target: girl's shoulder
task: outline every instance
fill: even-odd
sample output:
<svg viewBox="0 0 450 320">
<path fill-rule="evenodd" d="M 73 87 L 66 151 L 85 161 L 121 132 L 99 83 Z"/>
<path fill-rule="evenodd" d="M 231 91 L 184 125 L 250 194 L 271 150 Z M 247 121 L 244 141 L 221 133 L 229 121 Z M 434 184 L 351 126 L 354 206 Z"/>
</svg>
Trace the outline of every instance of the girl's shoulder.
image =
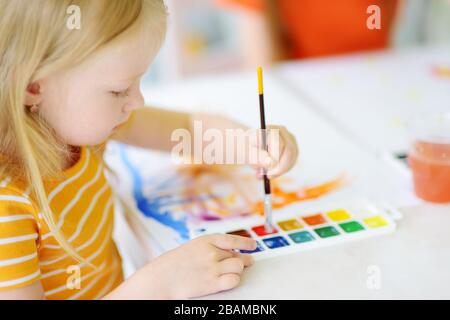
<svg viewBox="0 0 450 320">
<path fill-rule="evenodd" d="M 9 177 L 4 178 L 0 178 L 0 217 L 10 215 L 16 215 L 21 213 L 28 214 L 32 214 L 38 220 L 38 212 L 37 207 L 35 203 L 30 195 L 30 188 L 27 187 L 25 183 L 18 181 L 14 181 Z"/>
</svg>

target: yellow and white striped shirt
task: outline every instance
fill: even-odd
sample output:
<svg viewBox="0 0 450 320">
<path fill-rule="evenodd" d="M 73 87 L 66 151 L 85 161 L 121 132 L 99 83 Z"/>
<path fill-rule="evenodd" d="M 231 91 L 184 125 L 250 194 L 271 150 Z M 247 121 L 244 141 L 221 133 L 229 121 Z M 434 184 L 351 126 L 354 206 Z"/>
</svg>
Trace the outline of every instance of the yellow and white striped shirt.
<svg viewBox="0 0 450 320">
<path fill-rule="evenodd" d="M 46 193 L 57 222 L 63 234 L 82 257 L 96 266 L 96 270 L 72 258 L 61 248 L 52 234 L 39 211 L 36 200 L 28 193 L 25 185 L 8 177 L 0 178 L 0 290 L 8 290 L 25 286 L 37 281 L 41 281 L 47 299 L 97 299 L 108 293 L 123 281 L 121 258 L 112 238 L 113 220 L 113 196 L 112 191 L 105 177 L 103 165 L 89 147 L 82 147 L 80 158 L 76 164 L 64 171 L 64 181 L 45 181 Z M 81 280 L 79 284 L 75 281 L 78 277 Z"/>
</svg>

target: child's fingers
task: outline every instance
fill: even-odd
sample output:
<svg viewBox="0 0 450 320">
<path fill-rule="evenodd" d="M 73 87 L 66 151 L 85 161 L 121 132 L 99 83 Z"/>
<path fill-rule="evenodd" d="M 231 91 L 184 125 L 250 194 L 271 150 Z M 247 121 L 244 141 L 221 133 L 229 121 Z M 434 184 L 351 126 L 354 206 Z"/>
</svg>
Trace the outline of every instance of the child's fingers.
<svg viewBox="0 0 450 320">
<path fill-rule="evenodd" d="M 274 167 L 268 170 L 267 174 L 270 179 L 275 178 L 288 171 L 294 164 L 292 151 L 288 149 L 286 149 L 282 157 L 280 162 Z"/>
<path fill-rule="evenodd" d="M 234 257 L 234 252 L 231 250 L 225 250 L 218 248 L 215 246 L 214 245 L 214 250 L 215 250 L 213 258 L 217 261 L 221 261 L 229 258 Z"/>
<path fill-rule="evenodd" d="M 268 151 L 271 158 L 275 160 L 275 164 L 279 162 L 284 151 L 286 146 L 284 134 L 283 133 L 288 131 L 285 127 L 281 126 L 272 125 L 269 126 L 267 143 L 268 145 Z"/>
<path fill-rule="evenodd" d="M 268 169 L 276 165 L 278 163 L 277 162 L 267 151 L 256 146 L 254 146 L 249 148 L 249 158 L 247 162 L 250 165 L 256 169 L 259 169 L 264 168 Z"/>
<path fill-rule="evenodd" d="M 257 130 L 254 134 L 250 135 L 249 155 L 249 159 L 248 163 L 256 167 L 262 167 L 267 169 L 273 166 L 278 162 L 280 153 L 284 148 L 284 143 L 280 137 L 280 126 L 271 126 L 265 130 Z M 267 151 L 264 147 L 262 137 L 265 133 L 266 141 Z"/>
<path fill-rule="evenodd" d="M 263 149 L 261 143 L 252 147 L 256 149 L 249 149 L 257 155 L 257 161 L 253 166 L 257 168 L 264 168 L 268 170 L 272 169 L 280 163 L 286 149 L 289 149 L 297 151 L 296 141 L 295 138 L 285 127 L 276 125 L 270 125 L 267 134 L 267 145 L 268 149 L 267 151 Z"/>
<path fill-rule="evenodd" d="M 268 151 L 262 149 L 261 141 L 251 147 L 250 151 L 251 158 L 249 158 L 254 160 L 249 162 L 257 171 L 256 177 L 261 180 L 264 168 L 270 178 L 274 178 L 290 170 L 295 165 L 298 155 L 298 146 L 295 137 L 283 126 L 272 125 L 268 127 L 267 135 Z"/>
<path fill-rule="evenodd" d="M 288 171 L 295 165 L 298 155 L 298 149 L 295 138 L 290 134 L 286 131 L 281 131 L 281 133 L 285 142 L 285 148 L 283 153 L 281 154 L 281 158 L 277 165 L 269 169 L 267 173 L 270 178 L 276 177 Z"/>
<path fill-rule="evenodd" d="M 240 282 L 240 275 L 239 275 L 235 273 L 228 273 L 220 276 L 219 277 L 217 281 L 217 287 L 218 285 L 217 291 L 222 291 L 231 289 L 237 287 Z"/>
<path fill-rule="evenodd" d="M 254 261 L 253 257 L 249 254 L 243 254 L 238 251 L 230 250 L 225 250 L 217 248 L 216 247 L 217 253 L 216 251 L 214 255 L 216 261 L 223 261 L 232 257 L 241 259 L 243 262 L 245 267 L 248 267 L 252 265 Z"/>
<path fill-rule="evenodd" d="M 266 159 L 259 162 L 261 163 L 257 164 L 251 166 L 256 170 L 256 176 L 258 179 L 262 179 L 264 172 L 268 173 L 271 169 L 275 168 L 280 164 L 274 160 L 269 154 L 266 150 L 259 149 L 259 159 Z"/>
<path fill-rule="evenodd" d="M 245 267 L 249 267 L 249 266 L 253 265 L 254 261 L 254 260 L 251 254 L 243 254 L 238 252 L 234 252 L 234 256 L 237 257 L 243 261 Z"/>
<path fill-rule="evenodd" d="M 232 250 L 225 250 L 217 248 L 219 252 L 217 255 L 219 261 L 221 261 L 229 258 L 234 257 L 241 259 L 243 262 L 245 267 L 247 267 L 251 266 L 254 262 L 254 261 L 253 257 L 249 254 L 243 254 L 237 250 L 236 249 Z"/>
<path fill-rule="evenodd" d="M 246 237 L 228 234 L 212 234 L 214 235 L 205 236 L 209 239 L 210 243 L 219 248 L 225 250 L 231 250 L 235 249 L 244 250 L 256 250 L 256 240 Z"/>
<path fill-rule="evenodd" d="M 232 273 L 241 274 L 245 267 L 243 260 L 238 257 L 234 257 L 223 260 L 219 264 L 219 272 L 222 276 L 222 274 Z"/>
</svg>

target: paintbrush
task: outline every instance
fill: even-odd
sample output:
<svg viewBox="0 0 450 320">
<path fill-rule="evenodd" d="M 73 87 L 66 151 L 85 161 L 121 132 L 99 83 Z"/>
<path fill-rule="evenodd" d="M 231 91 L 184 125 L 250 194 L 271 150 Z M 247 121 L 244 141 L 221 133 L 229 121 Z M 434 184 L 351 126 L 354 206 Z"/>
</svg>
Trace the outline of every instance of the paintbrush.
<svg viewBox="0 0 450 320">
<path fill-rule="evenodd" d="M 272 201 L 271 188 L 270 181 L 268 177 L 266 168 L 263 168 L 264 197 L 264 205 L 265 227 L 267 232 L 272 232 Z M 265 118 L 264 100 L 263 83 L 263 72 L 261 67 L 258 67 L 257 71 L 258 77 L 258 89 L 259 97 L 260 117 L 262 136 L 261 135 L 262 143 L 262 148 L 268 152 L 267 136 Z"/>
</svg>

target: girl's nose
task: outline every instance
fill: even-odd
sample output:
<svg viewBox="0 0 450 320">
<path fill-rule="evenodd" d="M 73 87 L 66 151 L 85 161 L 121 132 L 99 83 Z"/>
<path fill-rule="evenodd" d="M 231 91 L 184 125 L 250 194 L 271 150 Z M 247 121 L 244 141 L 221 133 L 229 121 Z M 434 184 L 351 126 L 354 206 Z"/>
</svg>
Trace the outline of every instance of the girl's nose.
<svg viewBox="0 0 450 320">
<path fill-rule="evenodd" d="M 144 106 L 144 98 L 140 90 L 137 90 L 131 98 L 125 105 L 123 109 L 123 112 L 127 113 Z"/>
</svg>

